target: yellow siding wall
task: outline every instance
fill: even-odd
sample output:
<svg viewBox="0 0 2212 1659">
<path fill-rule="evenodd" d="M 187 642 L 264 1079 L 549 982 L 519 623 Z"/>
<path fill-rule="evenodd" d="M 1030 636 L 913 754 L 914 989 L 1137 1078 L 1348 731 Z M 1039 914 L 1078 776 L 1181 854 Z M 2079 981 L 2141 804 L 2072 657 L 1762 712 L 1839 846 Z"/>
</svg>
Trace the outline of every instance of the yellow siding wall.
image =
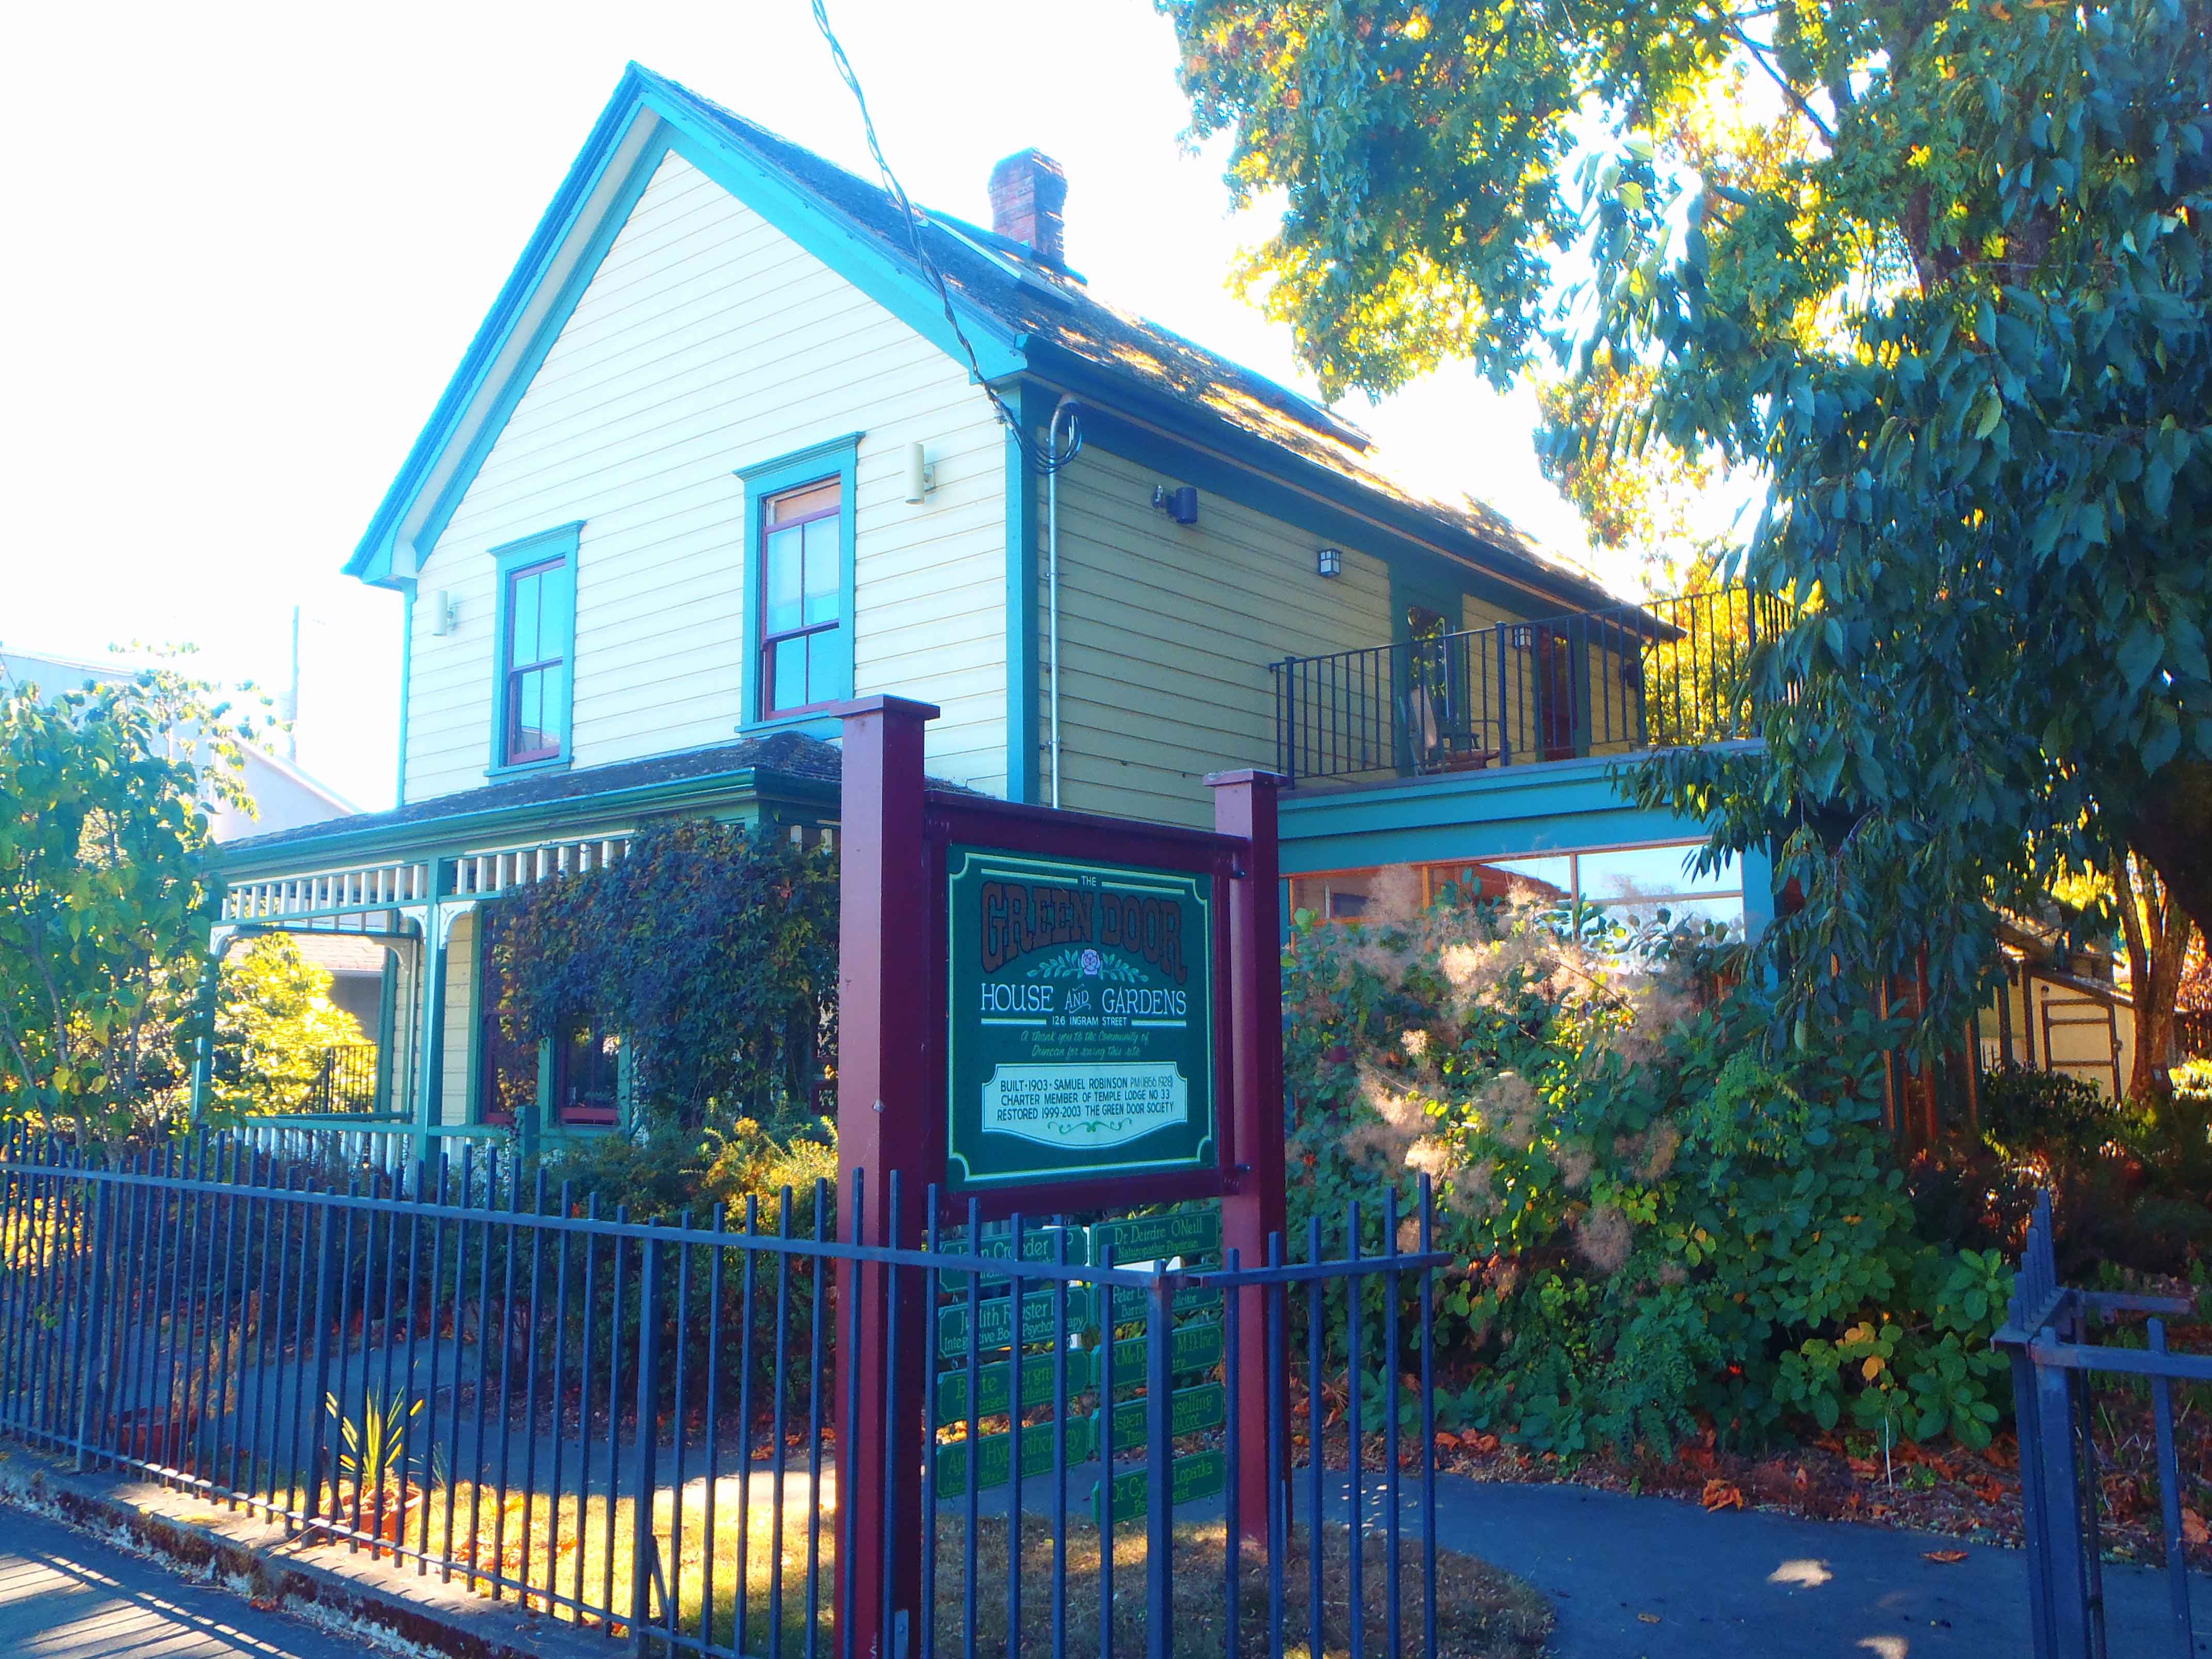
<svg viewBox="0 0 2212 1659">
<path fill-rule="evenodd" d="M 742 710 L 744 494 L 732 471 L 859 429 L 855 690 L 924 696 L 945 709 L 929 733 L 929 762 L 935 774 L 997 793 L 1005 791 L 1004 442 L 987 401 L 950 357 L 675 155 L 664 160 L 491 451 L 418 579 L 422 593 L 447 591 L 459 605 L 459 628 L 435 637 L 431 604 L 415 607 L 404 799 L 410 801 L 483 785 L 489 754 L 495 643 L 493 547 L 580 519 L 573 732 L 574 763 L 589 765 L 733 740 Z M 904 451 L 921 440 L 937 466 L 938 489 L 924 507 L 903 501 Z"/>
<path fill-rule="evenodd" d="M 1178 526 L 1150 504 L 1159 474 L 1091 446 L 1059 478 L 1063 805 L 1201 826 L 1212 823 L 1212 804 L 1201 780 L 1209 770 L 1275 764 L 1274 695 L 1268 664 L 1283 658 L 1380 642 L 1390 637 L 1388 569 L 1381 560 L 1346 548 L 1342 576 L 1327 582 L 1315 574 L 1316 536 L 1205 492 L 1197 526 Z M 1040 642 L 1039 732 L 1049 735 L 1048 675 Z M 1040 754 L 1041 791 L 1048 798 L 1049 758 Z M 1041 556 L 1039 618 L 1045 617 Z"/>
</svg>

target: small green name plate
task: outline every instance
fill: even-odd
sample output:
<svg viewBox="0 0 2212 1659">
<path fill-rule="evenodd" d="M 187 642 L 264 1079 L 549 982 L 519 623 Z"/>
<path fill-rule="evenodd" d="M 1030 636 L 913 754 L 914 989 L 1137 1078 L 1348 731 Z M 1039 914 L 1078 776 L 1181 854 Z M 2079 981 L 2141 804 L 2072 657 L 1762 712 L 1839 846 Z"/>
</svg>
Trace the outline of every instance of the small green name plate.
<svg viewBox="0 0 2212 1659">
<path fill-rule="evenodd" d="M 1211 1323 L 1193 1323 L 1176 1328 L 1170 1339 L 1170 1369 L 1177 1373 L 1206 1370 L 1221 1362 L 1224 1352 L 1223 1327 Z M 1146 1381 L 1147 1359 L 1146 1339 L 1132 1337 L 1114 1343 L 1112 1353 L 1114 1379 L 1116 1389 L 1141 1384 Z"/>
<path fill-rule="evenodd" d="M 1222 1241 L 1222 1224 L 1218 1211 L 1210 1206 L 1182 1208 L 1158 1214 L 1097 1224 L 1089 1230 L 1091 1247 L 1102 1255 L 1110 1246 L 1118 1262 L 1218 1255 Z"/>
<path fill-rule="evenodd" d="M 1012 1364 L 1004 1360 L 979 1366 L 976 1417 L 982 1418 L 1005 1414 L 1011 1408 Z M 1026 1356 L 1022 1362 L 1022 1402 L 1024 1407 L 1048 1404 L 1055 1399 L 1057 1354 L 1045 1353 Z M 968 1379 L 964 1367 L 941 1372 L 937 1381 L 936 1418 L 940 1426 L 965 1421 L 968 1416 Z M 1089 1349 L 1066 1352 L 1067 1394 L 1071 1398 L 1090 1389 L 1095 1381 L 1096 1353 Z"/>
<path fill-rule="evenodd" d="M 1177 1506 L 1218 1495 L 1225 1487 L 1226 1458 L 1222 1450 L 1208 1449 L 1176 1459 L 1171 1465 L 1171 1503 Z M 1146 1515 L 1149 1504 L 1149 1472 L 1139 1469 L 1117 1476 L 1111 1481 L 1111 1516 L 1115 1522 Z M 1094 1485 L 1091 1499 L 1094 1519 L 1100 1516 L 1102 1487 Z"/>
<path fill-rule="evenodd" d="M 1021 1315 L 1019 1341 L 1024 1345 L 1054 1340 L 1060 1328 L 1055 1313 L 1057 1291 L 1034 1291 L 1020 1297 Z M 1014 1342 L 1014 1297 L 1000 1297 L 979 1304 L 975 1346 L 981 1351 L 1008 1347 Z M 964 1355 L 968 1349 L 969 1309 L 958 1304 L 939 1310 L 939 1354 L 948 1357 Z M 1092 1286 L 1071 1285 L 1066 1291 L 1066 1333 L 1079 1333 L 1093 1322 Z"/>
<path fill-rule="evenodd" d="M 1221 1384 L 1205 1384 L 1174 1391 L 1170 1399 L 1170 1435 L 1174 1437 L 1219 1427 L 1225 1424 L 1225 1390 Z M 1114 1411 L 1112 1443 L 1116 1454 L 1139 1449 L 1149 1441 L 1149 1401 L 1141 1397 L 1120 1402 Z M 1100 1413 L 1093 1413 L 1097 1444 L 1104 1444 L 1103 1424 L 1097 1421 Z"/>
<path fill-rule="evenodd" d="M 1224 1296 L 1223 1291 L 1196 1286 L 1186 1286 L 1177 1289 L 1170 1297 L 1171 1311 L 1176 1314 L 1204 1314 L 1218 1317 L 1224 1310 Z M 1152 1307 L 1152 1298 L 1146 1290 L 1134 1286 L 1119 1285 L 1113 1287 L 1113 1318 L 1117 1324 L 1145 1319 Z"/>
<path fill-rule="evenodd" d="M 1041 1424 L 1023 1428 L 1022 1465 L 1024 1480 L 1052 1473 L 1055 1466 L 1058 1437 L 1054 1425 Z M 939 1497 L 957 1497 L 967 1492 L 969 1442 L 957 1441 L 936 1449 L 936 1487 Z M 980 1490 L 1008 1484 L 1012 1477 L 1012 1435 L 1002 1432 L 981 1437 L 979 1442 Z M 1092 1424 L 1089 1418 L 1077 1418 L 1066 1423 L 1066 1463 L 1069 1468 L 1089 1461 L 1093 1454 Z"/>
</svg>

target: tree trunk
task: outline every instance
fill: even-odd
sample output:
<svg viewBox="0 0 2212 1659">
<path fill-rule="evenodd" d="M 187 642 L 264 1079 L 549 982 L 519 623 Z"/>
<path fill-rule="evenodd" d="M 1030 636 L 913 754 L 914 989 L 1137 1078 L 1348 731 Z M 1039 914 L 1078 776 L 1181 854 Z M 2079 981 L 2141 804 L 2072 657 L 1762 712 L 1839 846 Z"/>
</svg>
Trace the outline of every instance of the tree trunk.
<svg viewBox="0 0 2212 1659">
<path fill-rule="evenodd" d="M 2155 871 L 2176 904 L 2208 939 L 2212 939 L 2212 762 L 2178 759 L 2160 770 L 2130 814 L 2127 840 L 2138 856 Z"/>
<path fill-rule="evenodd" d="M 2120 914 L 2128 956 L 2134 1013 L 2135 1042 L 2130 1095 L 2162 1098 L 2171 1093 L 2170 1062 L 2173 1050 L 2178 994 L 2195 927 L 2170 883 L 2142 855 L 2115 858 L 2108 870 Z"/>
</svg>

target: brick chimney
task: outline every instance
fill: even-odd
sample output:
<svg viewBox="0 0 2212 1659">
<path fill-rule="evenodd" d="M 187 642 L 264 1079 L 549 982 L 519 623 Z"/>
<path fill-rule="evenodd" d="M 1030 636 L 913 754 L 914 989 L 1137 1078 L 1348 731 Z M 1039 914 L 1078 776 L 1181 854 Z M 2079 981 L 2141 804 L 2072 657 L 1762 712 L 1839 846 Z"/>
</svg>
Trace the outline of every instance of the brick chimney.
<svg viewBox="0 0 2212 1659">
<path fill-rule="evenodd" d="M 998 161 L 989 177 L 993 231 L 997 234 L 1026 245 L 1041 261 L 1056 267 L 1065 265 L 1063 210 L 1067 192 L 1066 175 L 1060 163 L 1032 147 Z"/>
</svg>

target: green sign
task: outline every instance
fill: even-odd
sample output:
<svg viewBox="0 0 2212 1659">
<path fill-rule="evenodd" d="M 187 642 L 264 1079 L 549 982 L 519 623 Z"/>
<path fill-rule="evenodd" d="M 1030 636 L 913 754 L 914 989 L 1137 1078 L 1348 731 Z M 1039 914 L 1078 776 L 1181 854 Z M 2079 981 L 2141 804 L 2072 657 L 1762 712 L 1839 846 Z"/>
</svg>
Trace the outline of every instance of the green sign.
<svg viewBox="0 0 2212 1659">
<path fill-rule="evenodd" d="M 948 850 L 950 924 L 947 1184 L 955 1192 L 1206 1170 L 1218 1164 L 1214 1091 L 1213 976 L 1211 878 L 1113 863 L 1053 860 L 957 845 Z"/>
<path fill-rule="evenodd" d="M 1218 1209 L 1209 1206 L 1177 1208 L 1163 1213 L 1097 1224 L 1088 1230 L 1090 1245 L 1103 1261 L 1104 1250 L 1112 1248 L 1117 1264 L 1218 1255 L 1221 1248 L 1222 1225 Z"/>
<path fill-rule="evenodd" d="M 1223 1326 L 1212 1323 L 1193 1323 L 1176 1327 L 1170 1339 L 1170 1370 L 1176 1373 L 1206 1370 L 1221 1362 L 1224 1352 Z M 1146 1339 L 1140 1337 L 1121 1340 L 1114 1344 L 1112 1356 L 1115 1389 L 1143 1383 L 1147 1363 Z"/>
<path fill-rule="evenodd" d="M 1209 1449 L 1177 1458 L 1171 1464 L 1171 1503 L 1178 1505 L 1218 1495 L 1225 1487 L 1226 1458 L 1221 1450 Z M 1111 1483 L 1112 1519 L 1116 1522 L 1144 1516 L 1147 1511 L 1149 1494 L 1149 1472 L 1139 1469 L 1115 1477 Z M 1100 1507 L 1100 1488 L 1095 1485 L 1091 1497 L 1095 1518 Z"/>
<path fill-rule="evenodd" d="M 1217 1382 L 1176 1390 L 1170 1396 L 1171 1437 L 1223 1426 L 1225 1422 L 1225 1389 Z M 1114 1410 L 1113 1445 L 1117 1455 L 1143 1448 L 1149 1437 L 1149 1405 L 1142 1397 L 1120 1402 Z M 1091 1419 L 1103 1445 L 1104 1425 L 1098 1423 L 1099 1413 L 1094 1413 Z"/>
<path fill-rule="evenodd" d="M 1022 1296 L 1020 1343 L 1028 1344 L 1053 1341 L 1060 1329 L 1055 1316 L 1056 1291 L 1047 1290 Z M 981 1351 L 1008 1347 L 1013 1341 L 1013 1297 L 1003 1296 L 981 1302 L 977 1310 L 978 1334 L 975 1346 Z M 969 1308 L 957 1304 L 938 1311 L 939 1352 L 946 1356 L 964 1355 L 969 1345 Z M 1070 1285 L 1066 1292 L 1066 1332 L 1078 1333 L 1092 1322 L 1094 1289 L 1088 1285 Z"/>
<path fill-rule="evenodd" d="M 1058 1436 L 1054 1424 L 1027 1425 L 1023 1431 L 1022 1462 L 1024 1479 L 1048 1474 L 1054 1468 Z M 963 1440 L 939 1446 L 935 1452 L 937 1491 L 940 1497 L 960 1496 L 968 1490 L 969 1443 Z M 1012 1475 L 1012 1435 L 1001 1432 L 979 1437 L 980 1490 L 1007 1484 Z M 1092 1420 L 1087 1417 L 1071 1419 L 1066 1424 L 1066 1463 L 1070 1467 L 1090 1461 L 1092 1455 Z"/>
<path fill-rule="evenodd" d="M 1089 1262 L 1090 1239 L 1087 1229 L 1046 1225 L 1024 1231 L 1021 1260 L 1029 1263 L 1053 1264 L 1060 1262 L 1061 1240 L 1065 1240 L 1065 1265 L 1083 1266 Z M 1013 1255 L 1011 1228 L 998 1231 L 987 1225 L 978 1247 L 972 1252 L 965 1248 L 965 1229 L 950 1231 L 939 1236 L 937 1249 L 947 1255 L 975 1255 L 987 1260 L 1006 1261 Z M 939 1290 L 948 1294 L 964 1294 L 970 1275 L 957 1269 L 945 1269 L 939 1272 Z M 1006 1285 L 1009 1277 L 1002 1273 L 975 1274 L 981 1286 L 989 1288 Z"/>
<path fill-rule="evenodd" d="M 1221 1290 L 1185 1285 L 1175 1291 L 1170 1298 L 1171 1311 L 1177 1314 L 1202 1313 L 1218 1316 L 1224 1310 L 1224 1294 Z M 1117 1325 L 1146 1318 L 1152 1307 L 1152 1293 L 1139 1287 L 1122 1285 L 1113 1287 L 1112 1301 L 1113 1317 Z"/>
<path fill-rule="evenodd" d="M 1006 1361 L 998 1361 L 978 1367 L 978 1418 L 1002 1415 L 1011 1409 L 1012 1364 Z M 1026 1356 L 1022 1362 L 1022 1403 L 1026 1407 L 1050 1403 L 1055 1398 L 1058 1355 L 1046 1353 Z M 966 1421 L 968 1416 L 967 1376 L 963 1367 L 941 1372 L 937 1381 L 936 1418 L 940 1425 Z M 1089 1389 L 1094 1382 L 1095 1352 L 1088 1349 L 1066 1352 L 1066 1387 L 1069 1397 Z"/>
</svg>

